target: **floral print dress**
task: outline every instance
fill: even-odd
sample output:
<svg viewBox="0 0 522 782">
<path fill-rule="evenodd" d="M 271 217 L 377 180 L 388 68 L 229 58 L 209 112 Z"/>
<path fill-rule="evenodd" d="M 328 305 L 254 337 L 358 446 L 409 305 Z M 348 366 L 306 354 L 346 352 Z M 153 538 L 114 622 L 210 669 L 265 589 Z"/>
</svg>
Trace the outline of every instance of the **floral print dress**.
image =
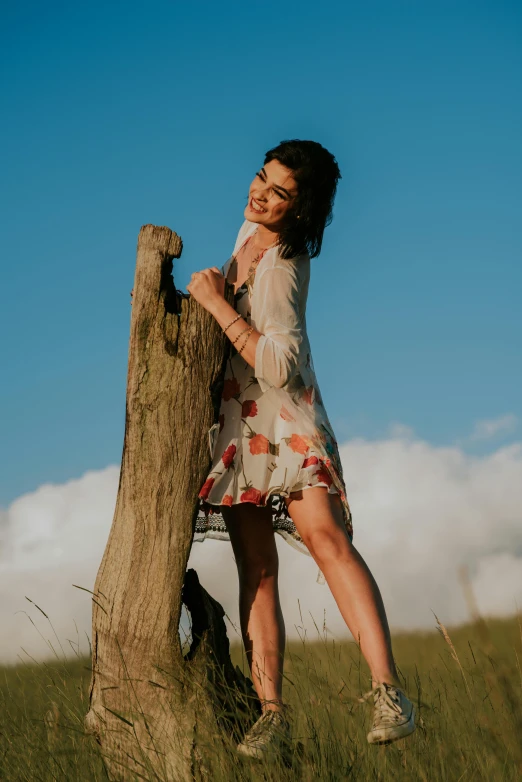
<svg viewBox="0 0 522 782">
<path fill-rule="evenodd" d="M 318 486 L 328 487 L 328 493 L 338 493 L 341 498 L 345 525 L 351 540 L 353 535 L 351 510 L 347 498 L 337 443 L 321 399 L 310 352 L 307 356 L 307 366 L 315 382 L 307 387 L 298 373 L 285 388 L 271 388 L 263 392 L 254 371 L 232 344 L 226 367 L 218 422 L 210 429 L 209 438 L 212 461 L 211 468 L 198 495 L 200 503 L 196 523 L 194 540 L 201 541 L 207 538 L 230 540 L 219 506 L 246 503 L 271 507 L 273 528 L 289 543 L 304 553 L 310 554 L 290 517 L 283 498 L 296 491 Z M 234 308 L 250 325 L 252 297 L 259 265 L 235 293 Z"/>
</svg>

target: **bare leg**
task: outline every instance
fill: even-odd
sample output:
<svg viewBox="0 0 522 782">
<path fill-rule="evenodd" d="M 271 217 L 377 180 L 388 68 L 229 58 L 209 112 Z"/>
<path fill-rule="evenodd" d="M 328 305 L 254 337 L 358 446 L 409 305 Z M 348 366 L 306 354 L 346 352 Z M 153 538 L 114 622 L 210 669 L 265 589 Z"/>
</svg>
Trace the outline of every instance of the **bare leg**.
<svg viewBox="0 0 522 782">
<path fill-rule="evenodd" d="M 371 671 L 372 683 L 385 682 L 396 685 L 400 684 L 392 652 L 390 632 L 380 591 L 366 563 L 350 541 L 343 522 L 342 507 L 339 495 L 329 493 L 326 487 L 314 487 L 292 493 L 285 501 L 291 518 L 313 557 L 322 571 L 344 619 L 354 638 L 358 642 Z"/>
<path fill-rule="evenodd" d="M 250 503 L 221 508 L 230 536 L 239 575 L 239 602 L 241 631 L 254 685 L 264 709 L 280 710 L 282 703 L 282 676 L 285 645 L 285 631 L 278 590 L 278 556 L 274 536 L 270 506 L 258 507 Z"/>
</svg>

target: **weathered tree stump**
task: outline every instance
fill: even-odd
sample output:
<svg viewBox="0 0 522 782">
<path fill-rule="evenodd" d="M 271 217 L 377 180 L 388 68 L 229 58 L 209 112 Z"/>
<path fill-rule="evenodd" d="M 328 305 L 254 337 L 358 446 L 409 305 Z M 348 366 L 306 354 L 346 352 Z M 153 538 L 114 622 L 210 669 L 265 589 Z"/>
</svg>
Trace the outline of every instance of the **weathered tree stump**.
<svg viewBox="0 0 522 782">
<path fill-rule="evenodd" d="M 182 240 L 168 228 L 145 225 L 139 233 L 131 322 L 126 400 L 126 421 L 118 494 L 112 526 L 95 583 L 93 599 L 92 668 L 89 709 L 84 726 L 99 742 L 110 780 L 148 779 L 185 780 L 207 776 L 205 745 L 215 746 L 228 735 L 236 739 L 237 720 L 258 708 L 251 685 L 230 662 L 223 608 L 200 586 L 196 572 L 186 570 L 198 508 L 197 495 L 210 466 L 208 430 L 217 419 L 228 343 L 215 319 L 193 299 L 177 292 L 172 277 L 172 260 L 181 256 Z M 184 657 L 179 636 L 182 600 L 192 615 L 192 646 Z M 233 288 L 227 284 L 226 297 L 232 302 Z"/>
</svg>

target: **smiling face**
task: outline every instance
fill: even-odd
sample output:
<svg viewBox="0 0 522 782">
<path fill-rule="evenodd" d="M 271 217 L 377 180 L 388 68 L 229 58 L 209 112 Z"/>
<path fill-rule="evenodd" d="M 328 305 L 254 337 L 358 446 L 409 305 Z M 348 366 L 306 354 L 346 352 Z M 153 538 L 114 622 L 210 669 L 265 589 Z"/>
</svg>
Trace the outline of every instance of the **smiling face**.
<svg viewBox="0 0 522 782">
<path fill-rule="evenodd" d="M 294 206 L 295 198 L 297 194 L 297 185 L 292 171 L 284 166 L 277 159 L 272 159 L 258 171 L 249 188 L 249 199 L 243 215 L 246 219 L 264 226 L 273 231 L 280 230 L 290 209 Z"/>
</svg>

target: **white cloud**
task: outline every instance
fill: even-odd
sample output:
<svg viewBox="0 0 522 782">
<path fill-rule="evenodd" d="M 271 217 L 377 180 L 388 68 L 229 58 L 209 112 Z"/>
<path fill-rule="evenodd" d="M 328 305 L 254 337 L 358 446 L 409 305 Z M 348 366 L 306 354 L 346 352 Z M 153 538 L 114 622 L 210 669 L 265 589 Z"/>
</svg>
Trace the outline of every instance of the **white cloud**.
<svg viewBox="0 0 522 782">
<path fill-rule="evenodd" d="M 413 428 L 407 425 L 403 424 L 399 422 L 395 422 L 390 424 L 388 428 L 388 434 L 390 438 L 395 439 L 413 439 L 415 435 Z"/>
<path fill-rule="evenodd" d="M 416 438 L 410 428 L 394 425 L 389 438 L 378 442 L 354 439 L 339 447 L 354 521 L 354 544 L 365 558 L 379 585 L 392 629 L 434 627 L 433 610 L 445 624 L 451 625 L 469 618 L 458 576 L 459 565 L 467 564 L 479 607 L 484 613 L 509 614 L 522 605 L 522 443 L 513 444 L 482 457 L 468 456 L 458 447 L 437 448 Z M 71 586 L 75 584 L 92 589 L 112 521 L 120 468 L 112 466 L 61 485 L 46 485 L 17 499 L 6 511 L 0 512 L 0 662 L 27 659 L 21 647 L 39 660 L 51 653 L 23 611 L 27 611 L 45 637 L 58 646 L 49 623 L 25 597 L 29 597 L 47 613 L 63 645 L 77 639 L 76 622 L 82 650 L 87 652 L 91 628 L 91 596 Z M 316 584 L 317 567 L 312 559 L 297 552 L 278 538 L 282 603 L 288 635 L 296 635 L 301 624 L 298 601 L 310 635 L 314 635 L 310 611 L 321 628 L 326 610 L 326 625 L 337 637 L 350 637 L 327 587 Z M 229 543 L 211 540 L 194 545 L 189 564 L 197 569 L 202 584 L 218 599 L 237 626 L 237 577 Z"/>
<path fill-rule="evenodd" d="M 480 441 L 492 439 L 498 435 L 504 435 L 513 433 L 517 429 L 518 423 L 518 418 L 513 414 L 508 414 L 497 418 L 482 420 L 476 422 L 473 431 L 469 438 L 470 441 Z"/>
<path fill-rule="evenodd" d="M 91 631 L 91 603 L 89 594 L 76 588 L 72 584 L 92 589 L 112 520 L 119 477 L 119 467 L 112 466 L 100 471 L 89 471 L 80 478 L 60 485 L 46 484 L 14 501 L 7 510 L 0 512 L 0 662 L 17 662 L 17 654 L 26 659 L 21 647 L 37 659 L 53 655 L 50 646 L 39 636 L 27 613 L 44 636 L 57 649 L 58 643 L 49 621 L 24 598 L 29 598 L 47 614 L 59 639 L 72 655 L 72 649 L 65 639 L 80 643 L 80 649 L 88 653 Z"/>
</svg>

